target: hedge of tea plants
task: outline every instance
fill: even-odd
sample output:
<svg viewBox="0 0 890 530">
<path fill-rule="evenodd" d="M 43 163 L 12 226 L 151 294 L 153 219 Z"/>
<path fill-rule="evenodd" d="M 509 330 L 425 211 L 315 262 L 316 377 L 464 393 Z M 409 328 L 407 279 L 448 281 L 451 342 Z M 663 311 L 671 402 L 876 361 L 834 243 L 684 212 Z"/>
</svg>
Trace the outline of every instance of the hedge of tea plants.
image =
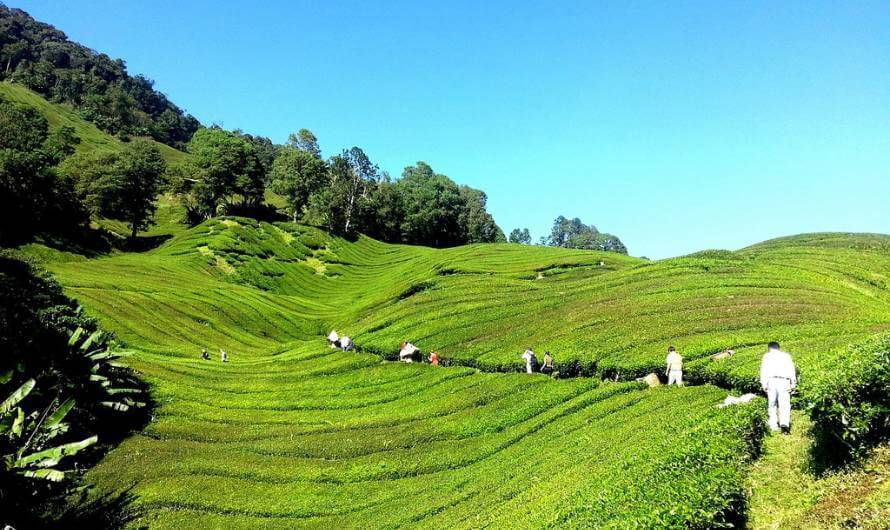
<svg viewBox="0 0 890 530">
<path fill-rule="evenodd" d="M 780 340 L 799 362 L 802 383 L 814 378 L 827 350 L 843 357 L 844 345 L 882 331 L 890 320 L 890 245 L 884 236 L 814 235 L 764 243 L 738 252 L 710 252 L 655 262 L 613 254 L 516 245 L 474 245 L 443 250 L 384 244 L 365 238 L 350 243 L 307 227 L 228 217 L 211 220 L 145 253 L 56 261 L 48 265 L 73 297 L 138 354 L 129 361 L 150 384 L 157 407 L 153 423 L 109 454 L 89 476 L 105 491 L 131 487 L 144 524 L 159 527 L 480 527 L 712 527 L 737 524 L 744 507 L 743 480 L 748 460 L 759 451 L 763 405 L 717 409 L 727 391 L 707 383 L 743 390 L 755 387 L 759 358 L 767 341 Z M 694 387 L 646 390 L 631 379 L 661 367 L 669 343 L 684 353 Z M 522 350 L 553 351 L 561 375 L 590 376 L 560 379 L 520 374 Z M 426 352 L 439 351 L 446 367 L 391 362 L 402 340 L 410 340 Z M 344 353 L 328 348 L 323 338 L 332 327 L 354 338 L 360 351 Z M 737 351 L 729 360 L 713 361 L 709 356 L 728 347 Z M 202 347 L 211 351 L 211 361 L 199 359 Z M 219 349 L 227 350 L 229 363 L 219 362 Z"/>
</svg>

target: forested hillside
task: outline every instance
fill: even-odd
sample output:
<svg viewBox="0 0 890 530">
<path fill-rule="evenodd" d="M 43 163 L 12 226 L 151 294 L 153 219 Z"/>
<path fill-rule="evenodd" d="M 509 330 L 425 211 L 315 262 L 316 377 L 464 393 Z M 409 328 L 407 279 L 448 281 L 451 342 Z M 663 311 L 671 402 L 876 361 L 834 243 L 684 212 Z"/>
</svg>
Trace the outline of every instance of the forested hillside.
<svg viewBox="0 0 890 530">
<path fill-rule="evenodd" d="M 153 81 L 141 75 L 130 76 L 123 60 L 112 58 L 69 40 L 65 34 L 52 26 L 35 20 L 22 10 L 10 8 L 0 3 L 0 80 L 12 81 L 23 85 L 54 102 L 71 104 L 85 119 L 94 123 L 102 130 L 118 136 L 148 136 L 174 147 L 181 147 L 200 126 L 198 120 L 184 112 L 153 86 Z"/>
<path fill-rule="evenodd" d="M 405 168 L 398 179 L 381 170 L 359 146 L 344 149 L 325 160 L 314 133 L 301 128 L 280 145 L 266 137 L 214 126 L 206 128 L 155 89 L 150 78 L 129 75 L 125 63 L 71 41 L 57 28 L 35 20 L 23 11 L 0 5 L 0 81 L 4 81 L 0 97 L 38 111 L 56 135 L 64 135 L 79 154 L 56 170 L 68 152 L 37 165 L 33 160 L 17 171 L 36 175 L 55 188 L 73 187 L 62 204 L 44 193 L 36 214 L 18 228 L 13 239 L 85 225 L 87 216 L 129 220 L 133 237 L 151 224 L 154 211 L 150 204 L 160 192 L 173 191 L 187 212 L 182 221 L 193 225 L 220 214 L 236 214 L 268 219 L 275 218 L 277 205 L 291 219 L 349 237 L 361 233 L 388 242 L 443 247 L 482 242 L 504 242 L 507 238 L 488 211 L 486 193 L 460 184 L 421 161 Z M 555 246 L 628 252 L 619 238 L 561 216 L 555 221 L 554 236 L 541 242 Z M 125 209 L 119 199 L 127 182 L 140 173 L 123 169 L 129 162 L 124 143 L 133 138 L 151 138 L 165 165 L 153 164 L 156 175 L 133 184 L 130 196 L 146 187 L 148 196 L 139 196 Z M 30 183 L 5 175 L 3 184 L 13 198 L 28 190 Z M 269 190 L 281 197 L 274 207 L 265 202 Z M 72 210 L 70 217 L 49 213 Z M 59 172 L 63 178 L 48 176 Z"/>
</svg>

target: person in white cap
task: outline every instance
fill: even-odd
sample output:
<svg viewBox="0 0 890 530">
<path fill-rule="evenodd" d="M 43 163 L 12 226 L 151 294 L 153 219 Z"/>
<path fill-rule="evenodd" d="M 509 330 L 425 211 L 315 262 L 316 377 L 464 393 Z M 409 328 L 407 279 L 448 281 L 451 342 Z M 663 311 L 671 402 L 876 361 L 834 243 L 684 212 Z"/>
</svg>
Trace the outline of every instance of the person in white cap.
<svg viewBox="0 0 890 530">
<path fill-rule="evenodd" d="M 778 342 L 771 342 L 768 346 L 768 350 L 762 359 L 760 370 L 760 378 L 761 386 L 768 398 L 768 413 L 770 429 L 775 432 L 781 429 L 786 434 L 790 432 L 791 414 L 791 393 L 797 385 L 796 369 L 790 354 L 781 350 Z"/>
<path fill-rule="evenodd" d="M 335 330 L 333 330 L 329 333 L 328 337 L 329 345 L 331 349 L 338 347 L 339 345 L 340 338 L 338 334 Z"/>
</svg>

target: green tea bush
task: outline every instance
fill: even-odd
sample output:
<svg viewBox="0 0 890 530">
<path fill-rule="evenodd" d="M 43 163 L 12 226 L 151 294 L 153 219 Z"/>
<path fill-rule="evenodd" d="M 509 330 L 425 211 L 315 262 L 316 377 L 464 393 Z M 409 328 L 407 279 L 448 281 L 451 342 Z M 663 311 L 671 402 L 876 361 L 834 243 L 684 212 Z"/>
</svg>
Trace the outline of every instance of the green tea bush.
<svg viewBox="0 0 890 530">
<path fill-rule="evenodd" d="M 822 453 L 856 457 L 877 443 L 887 439 L 890 434 L 890 333 L 884 333 L 864 341 L 851 345 L 829 359 L 813 376 L 804 380 L 799 388 L 823 444 Z"/>
<path fill-rule="evenodd" d="M 130 483 L 144 517 L 138 523 L 159 527 L 367 526 L 478 527 L 716 527 L 739 523 L 744 515 L 743 477 L 750 459 L 760 450 L 764 403 L 717 409 L 727 391 L 707 384 L 756 389 L 759 362 L 767 342 L 779 339 L 801 368 L 802 388 L 841 364 L 821 366 L 826 350 L 846 356 L 843 346 L 878 332 L 890 320 L 889 247 L 873 236 L 788 239 L 730 253 L 724 251 L 655 262 L 600 252 L 491 244 L 438 250 L 381 243 L 362 237 L 350 242 L 290 224 L 251 223 L 229 218 L 208 221 L 147 252 L 48 264 L 72 296 L 139 353 L 128 359 L 151 385 L 158 407 L 150 426 L 110 453 L 88 476 L 105 492 Z M 682 351 L 693 387 L 646 390 L 627 380 L 650 371 L 661 372 L 668 344 Z M 522 350 L 552 351 L 560 379 L 522 374 Z M 408 339 L 426 353 L 437 350 L 448 367 L 380 361 L 396 358 L 399 343 Z M 355 339 L 359 353 L 328 349 L 323 338 L 332 328 Z M 710 356 L 729 347 L 737 351 L 732 358 L 714 362 Z M 850 387 L 874 379 L 848 375 Z M 198 359 L 202 346 L 214 353 L 212 361 Z M 229 363 L 218 362 L 218 347 L 229 352 Z"/>
</svg>

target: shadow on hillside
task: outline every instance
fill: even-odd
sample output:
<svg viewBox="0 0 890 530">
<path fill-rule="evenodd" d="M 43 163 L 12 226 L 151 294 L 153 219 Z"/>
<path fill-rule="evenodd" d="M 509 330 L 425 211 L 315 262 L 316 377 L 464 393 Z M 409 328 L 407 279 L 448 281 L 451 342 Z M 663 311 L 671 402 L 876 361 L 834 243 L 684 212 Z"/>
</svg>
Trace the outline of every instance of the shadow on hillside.
<svg viewBox="0 0 890 530">
<path fill-rule="evenodd" d="M 69 495 L 61 494 L 47 498 L 38 506 L 34 506 L 33 501 L 12 495 L 4 500 L 3 510 L 0 514 L 0 524 L 20 529 L 72 529 L 122 529 L 134 520 L 137 514 L 133 503 L 134 497 L 128 489 L 103 495 L 99 495 L 87 487 Z"/>
<path fill-rule="evenodd" d="M 46 233 L 34 238 L 35 241 L 55 250 L 74 253 L 88 257 L 97 257 L 110 252 L 113 248 L 114 239 L 112 235 L 106 231 L 89 228 L 81 228 L 62 234 L 54 234 Z"/>
<path fill-rule="evenodd" d="M 112 493 L 87 499 L 87 498 L 80 499 L 74 502 L 52 522 L 51 528 L 60 529 L 71 529 L 98 528 L 115 530 L 124 528 L 135 519 L 136 513 L 132 506 L 134 498 L 129 489 L 120 492 Z"/>
<path fill-rule="evenodd" d="M 169 234 L 163 234 L 154 236 L 138 236 L 134 239 L 129 238 L 120 240 L 115 243 L 114 247 L 119 250 L 127 252 L 145 252 L 157 248 L 173 236 Z"/>
<path fill-rule="evenodd" d="M 813 443 L 810 448 L 810 472 L 816 476 L 820 477 L 832 472 L 846 467 L 855 461 L 848 448 L 844 443 L 832 435 L 821 430 L 814 426 L 811 432 L 813 440 Z"/>
</svg>

